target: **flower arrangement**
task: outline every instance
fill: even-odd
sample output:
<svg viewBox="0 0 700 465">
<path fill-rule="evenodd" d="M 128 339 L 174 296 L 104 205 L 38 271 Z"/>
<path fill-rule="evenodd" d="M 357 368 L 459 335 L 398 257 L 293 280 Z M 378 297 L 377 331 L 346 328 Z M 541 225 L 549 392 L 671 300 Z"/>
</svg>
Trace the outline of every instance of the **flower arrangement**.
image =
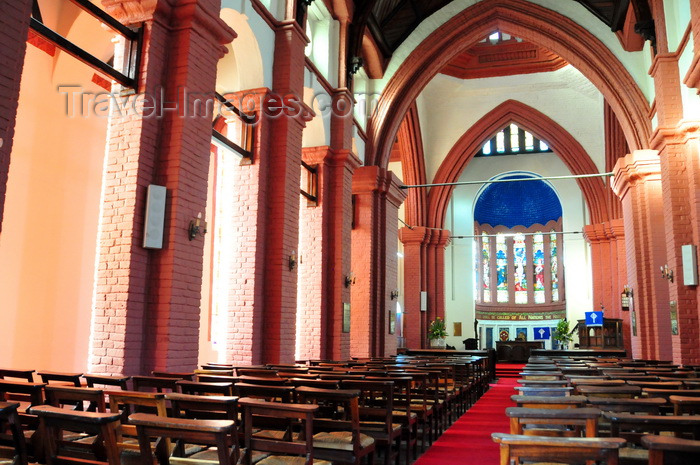
<svg viewBox="0 0 700 465">
<path fill-rule="evenodd" d="M 429 340 L 441 339 L 446 337 L 447 335 L 446 325 L 444 321 L 439 316 L 435 320 L 430 323 L 427 333 L 427 336 Z"/>
<path fill-rule="evenodd" d="M 558 322 L 556 327 L 552 335 L 553 339 L 557 341 L 562 345 L 566 345 L 573 340 L 573 336 L 570 333 L 569 322 L 565 319 L 563 319 Z"/>
</svg>

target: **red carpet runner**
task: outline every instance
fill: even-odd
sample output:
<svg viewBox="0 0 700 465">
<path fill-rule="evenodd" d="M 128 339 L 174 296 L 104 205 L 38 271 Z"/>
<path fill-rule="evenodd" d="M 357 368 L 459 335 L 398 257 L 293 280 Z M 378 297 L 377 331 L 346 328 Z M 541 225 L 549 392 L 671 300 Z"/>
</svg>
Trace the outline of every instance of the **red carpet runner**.
<svg viewBox="0 0 700 465">
<path fill-rule="evenodd" d="M 490 389 L 478 400 L 476 404 L 460 418 L 413 464 L 416 465 L 499 465 L 499 446 L 491 440 L 491 432 L 509 432 L 509 422 L 504 413 L 505 408 L 516 405 L 509 398 L 517 392 L 512 389 L 517 384 L 513 378 L 501 378 L 497 384 L 492 384 Z"/>
</svg>

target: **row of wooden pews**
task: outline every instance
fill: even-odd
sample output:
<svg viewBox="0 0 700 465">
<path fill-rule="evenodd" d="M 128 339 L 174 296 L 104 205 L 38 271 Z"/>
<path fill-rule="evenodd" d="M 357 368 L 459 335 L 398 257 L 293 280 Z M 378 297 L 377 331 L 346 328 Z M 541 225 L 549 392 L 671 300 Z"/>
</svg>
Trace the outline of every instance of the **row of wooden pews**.
<svg viewBox="0 0 700 465">
<path fill-rule="evenodd" d="M 667 362 L 624 360 L 608 358 L 556 358 L 532 357 L 521 373 L 520 385 L 515 388 L 519 393 L 511 397 L 517 406 L 507 408 L 505 414 L 510 418 L 510 434 L 493 433 L 492 438 L 501 446 L 501 465 L 519 464 L 521 460 L 571 464 L 575 463 L 638 464 L 661 465 L 700 463 L 700 391 L 698 367 L 680 367 Z"/>
<path fill-rule="evenodd" d="M 154 372 L 147 376 L 115 376 L 9 369 L 0 369 L 0 462 L 5 456 L 15 463 L 102 463 L 183 464 L 196 463 L 245 464 L 373 464 L 376 451 L 385 464 L 410 464 L 421 452 L 488 388 L 488 367 L 481 358 L 397 357 L 393 358 L 340 361 L 317 360 L 291 365 L 238 366 L 210 363 L 191 373 Z"/>
</svg>

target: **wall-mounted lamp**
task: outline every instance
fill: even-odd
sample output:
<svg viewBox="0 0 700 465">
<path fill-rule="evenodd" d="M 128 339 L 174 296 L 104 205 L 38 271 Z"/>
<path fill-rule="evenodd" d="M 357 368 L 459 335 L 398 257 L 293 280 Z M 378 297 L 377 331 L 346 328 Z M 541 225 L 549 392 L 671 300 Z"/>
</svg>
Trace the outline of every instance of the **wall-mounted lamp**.
<svg viewBox="0 0 700 465">
<path fill-rule="evenodd" d="M 344 284 L 346 288 L 350 286 L 350 285 L 354 285 L 356 281 L 356 279 L 353 273 L 351 272 L 350 274 L 345 276 L 344 279 Z"/>
<path fill-rule="evenodd" d="M 297 264 L 297 259 L 296 252 L 293 250 L 290 255 L 289 258 L 288 264 L 289 266 L 289 270 L 292 271 L 294 270 Z"/>
<path fill-rule="evenodd" d="M 397 290 L 392 290 L 390 294 L 391 301 L 392 300 L 397 300 L 399 296 L 399 291 Z"/>
<path fill-rule="evenodd" d="M 203 237 L 206 234 L 207 230 L 206 228 L 207 226 L 206 222 L 201 220 L 201 211 L 195 219 L 191 220 L 189 224 L 188 231 L 188 237 L 191 242 L 193 240 L 199 235 Z"/>
<path fill-rule="evenodd" d="M 671 282 L 673 283 L 674 279 L 674 275 L 673 270 L 668 267 L 668 265 L 665 265 L 660 267 L 661 275 L 662 278 L 667 279 Z"/>
</svg>

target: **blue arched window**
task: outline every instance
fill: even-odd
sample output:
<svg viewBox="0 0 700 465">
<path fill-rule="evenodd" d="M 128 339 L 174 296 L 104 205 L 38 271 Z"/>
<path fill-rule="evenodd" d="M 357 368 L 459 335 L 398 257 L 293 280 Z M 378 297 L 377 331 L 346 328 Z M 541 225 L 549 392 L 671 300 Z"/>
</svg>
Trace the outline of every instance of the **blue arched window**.
<svg viewBox="0 0 700 465">
<path fill-rule="evenodd" d="M 477 262 L 478 285 L 477 304 L 499 307 L 516 305 L 521 306 L 560 306 L 563 302 L 562 235 L 562 207 L 557 194 L 551 185 L 533 173 L 521 172 L 511 172 L 495 178 L 481 190 L 477 197 L 474 210 L 474 225 L 480 252 Z"/>
</svg>

